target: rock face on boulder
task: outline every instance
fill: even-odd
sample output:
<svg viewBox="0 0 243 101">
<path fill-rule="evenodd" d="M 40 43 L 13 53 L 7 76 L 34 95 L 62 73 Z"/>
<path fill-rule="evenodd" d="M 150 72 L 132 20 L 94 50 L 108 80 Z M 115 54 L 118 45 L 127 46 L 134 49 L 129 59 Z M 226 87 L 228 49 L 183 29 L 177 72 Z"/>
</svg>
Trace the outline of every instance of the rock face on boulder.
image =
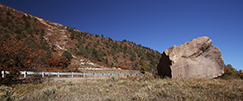
<svg viewBox="0 0 243 101">
<path fill-rule="evenodd" d="M 157 67 L 158 73 L 159 76 L 163 77 L 182 78 L 199 78 L 203 77 L 212 78 L 220 76 L 224 73 L 224 61 L 222 58 L 220 50 L 212 45 L 212 40 L 207 37 L 201 37 L 194 39 L 179 46 L 174 46 L 169 48 L 164 51 Z"/>
</svg>

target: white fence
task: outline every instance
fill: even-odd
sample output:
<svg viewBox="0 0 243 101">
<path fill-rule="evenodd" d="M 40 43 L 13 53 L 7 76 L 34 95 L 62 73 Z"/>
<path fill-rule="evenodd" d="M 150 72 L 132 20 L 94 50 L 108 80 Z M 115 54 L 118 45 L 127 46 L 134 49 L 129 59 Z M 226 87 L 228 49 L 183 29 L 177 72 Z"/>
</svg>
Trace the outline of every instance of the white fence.
<svg viewBox="0 0 243 101">
<path fill-rule="evenodd" d="M 70 76 L 72 77 L 76 75 L 82 75 L 84 77 L 88 75 L 92 75 L 94 76 L 98 75 L 103 76 L 113 76 L 111 75 L 118 76 L 128 76 L 126 75 L 133 76 L 142 76 L 142 74 L 124 74 L 108 73 L 83 73 L 67 72 L 59 72 L 61 73 L 57 72 L 36 72 L 24 71 L 20 71 L 20 74 L 24 76 L 25 79 L 27 75 L 42 75 L 43 79 L 45 75 L 49 76 L 53 75 L 57 75 L 57 77 L 60 77 L 62 75 Z M 10 72 L 8 71 L 1 71 L 2 77 L 3 79 L 5 75 L 6 74 L 10 74 Z"/>
</svg>

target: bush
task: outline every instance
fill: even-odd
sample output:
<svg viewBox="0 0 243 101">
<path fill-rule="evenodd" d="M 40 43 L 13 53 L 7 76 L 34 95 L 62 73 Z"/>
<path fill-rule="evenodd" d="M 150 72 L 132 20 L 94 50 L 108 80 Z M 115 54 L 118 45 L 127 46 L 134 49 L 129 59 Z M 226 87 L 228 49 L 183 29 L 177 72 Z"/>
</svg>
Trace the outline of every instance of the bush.
<svg viewBox="0 0 243 101">
<path fill-rule="evenodd" d="M 23 30 L 22 28 L 18 27 L 14 30 L 14 33 L 16 33 L 20 34 Z"/>
<path fill-rule="evenodd" d="M 231 64 L 228 64 L 228 65 L 224 67 L 224 74 L 219 78 L 226 79 L 239 79 L 239 78 L 243 79 L 243 74 L 242 70 L 237 71 L 235 68 L 233 68 Z"/>
<path fill-rule="evenodd" d="M 41 29 L 40 37 L 39 37 L 42 41 L 44 38 L 44 33 L 45 33 L 44 29 Z"/>
<path fill-rule="evenodd" d="M 10 16 L 11 14 L 8 10 L 6 13 L 7 16 Z"/>
<path fill-rule="evenodd" d="M 40 61 L 39 58 L 41 55 L 41 50 L 36 49 L 32 49 L 26 44 L 22 41 L 16 40 L 9 40 L 5 41 L 0 41 L 0 51 L 1 49 L 0 56 L 0 64 L 1 62 L 0 70 L 7 70 L 11 72 L 13 73 L 11 74 L 18 74 L 11 77 L 10 76 L 9 80 L 14 80 L 18 79 L 19 70 L 37 70 L 37 69 L 42 67 L 43 66 Z"/>
<path fill-rule="evenodd" d="M 70 52 L 65 50 L 62 54 L 61 56 L 62 56 L 66 57 L 69 61 L 73 58 L 71 53 Z"/>
<path fill-rule="evenodd" d="M 21 34 L 17 34 L 14 38 L 18 40 L 20 40 L 26 37 L 25 33 L 23 31 Z"/>
<path fill-rule="evenodd" d="M 3 38 L 7 39 L 10 38 L 10 35 L 6 33 L 7 34 L 3 35 Z"/>
<path fill-rule="evenodd" d="M 75 37 L 75 33 L 73 31 L 70 36 L 71 38 L 72 41 Z"/>
<path fill-rule="evenodd" d="M 63 69 L 67 68 L 70 63 L 67 58 L 66 58 L 62 56 L 62 57 L 55 58 L 51 58 L 47 60 L 47 62 L 48 66 L 53 67 L 62 67 Z"/>
<path fill-rule="evenodd" d="M 136 56 L 134 55 L 133 54 L 130 58 L 131 61 L 135 61 L 136 60 Z"/>
<path fill-rule="evenodd" d="M 117 61 L 118 58 L 115 56 L 113 56 L 113 58 L 117 63 L 118 59 Z"/>
<path fill-rule="evenodd" d="M 32 34 L 32 30 L 33 29 L 29 28 L 26 30 L 27 34 Z"/>
<path fill-rule="evenodd" d="M 31 27 L 30 22 L 27 20 L 26 19 L 24 26 L 25 29 L 27 29 Z"/>
<path fill-rule="evenodd" d="M 143 74 L 145 74 L 145 70 L 146 72 L 149 68 L 146 63 L 142 60 L 141 60 L 140 64 L 141 70 L 139 71 Z"/>
</svg>

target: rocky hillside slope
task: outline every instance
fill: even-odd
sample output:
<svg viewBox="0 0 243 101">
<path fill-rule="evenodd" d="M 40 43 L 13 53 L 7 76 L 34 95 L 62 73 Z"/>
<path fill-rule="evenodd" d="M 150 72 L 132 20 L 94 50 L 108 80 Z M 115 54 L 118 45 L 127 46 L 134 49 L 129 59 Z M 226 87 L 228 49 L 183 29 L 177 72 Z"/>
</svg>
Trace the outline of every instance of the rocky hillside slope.
<svg viewBox="0 0 243 101">
<path fill-rule="evenodd" d="M 73 67 L 77 68 L 84 67 L 119 67 L 123 69 L 130 69 L 139 70 L 141 66 L 141 61 L 146 64 L 142 66 L 146 66 L 146 70 L 154 70 L 158 64 L 161 54 L 159 52 L 143 46 L 134 42 L 126 40 L 120 41 L 113 40 L 108 37 L 104 37 L 104 35 L 96 35 L 89 33 L 77 30 L 78 29 L 68 27 L 58 23 L 51 22 L 42 18 L 28 14 L 7 6 L 0 3 L 0 40 L 5 40 L 14 39 L 21 40 L 25 42 L 33 48 L 34 47 L 45 50 L 41 59 L 43 63 L 48 67 L 48 59 L 53 58 L 57 58 L 61 56 L 65 51 L 72 54 L 71 64 L 67 68 Z"/>
</svg>

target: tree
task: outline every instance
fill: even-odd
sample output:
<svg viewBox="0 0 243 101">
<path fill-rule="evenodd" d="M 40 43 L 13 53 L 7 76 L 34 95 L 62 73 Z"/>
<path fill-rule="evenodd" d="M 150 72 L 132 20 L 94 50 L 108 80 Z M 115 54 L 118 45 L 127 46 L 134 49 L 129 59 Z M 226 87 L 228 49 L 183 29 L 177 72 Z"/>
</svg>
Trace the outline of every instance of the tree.
<svg viewBox="0 0 243 101">
<path fill-rule="evenodd" d="M 41 29 L 40 38 L 42 42 L 44 38 L 44 33 L 45 33 L 44 29 Z"/>
<path fill-rule="evenodd" d="M 243 71 L 241 70 L 239 70 L 239 75 L 242 80 L 243 78 Z"/>
<path fill-rule="evenodd" d="M 150 68 L 148 69 L 153 70 L 155 70 L 156 66 L 156 62 L 155 64 L 154 60 L 150 60 L 149 66 Z"/>
<path fill-rule="evenodd" d="M 136 59 L 136 54 L 132 52 L 131 55 L 130 59 L 131 61 L 135 61 Z"/>
<path fill-rule="evenodd" d="M 70 52 L 65 50 L 62 54 L 61 56 L 62 56 L 66 57 L 69 61 L 73 58 L 71 53 Z"/>
<path fill-rule="evenodd" d="M 108 58 L 106 56 L 105 60 L 105 64 L 108 64 Z"/>
<path fill-rule="evenodd" d="M 118 60 L 116 59 L 118 59 L 114 54 L 113 58 L 117 63 Z"/>
<path fill-rule="evenodd" d="M 73 31 L 70 36 L 71 38 L 72 41 L 75 37 L 75 33 Z"/>
<path fill-rule="evenodd" d="M 51 67 L 61 67 L 63 69 L 67 69 L 67 68 L 70 63 L 70 62 L 66 57 L 62 56 L 61 57 L 53 58 L 51 58 L 47 60 L 47 64 Z"/>
<path fill-rule="evenodd" d="M 10 74 L 9 79 L 14 80 L 16 80 L 19 74 L 19 70 L 37 70 L 44 66 L 42 65 L 40 59 L 41 54 L 42 56 L 43 51 L 38 49 L 33 49 L 31 48 L 21 40 L 15 40 L 11 39 L 13 40 L 1 41 L 0 42 L 0 70 L 6 70 L 10 71 Z"/>
<path fill-rule="evenodd" d="M 243 75 L 242 70 L 237 71 L 235 68 L 233 68 L 231 64 L 229 64 L 225 66 L 224 69 L 224 74 L 219 78 L 226 79 L 236 79 L 241 78 L 242 80 Z"/>
<path fill-rule="evenodd" d="M 126 43 L 123 49 L 124 51 L 122 52 L 126 53 L 127 49 L 127 46 Z"/>
<path fill-rule="evenodd" d="M 102 34 L 101 36 L 103 41 L 104 35 Z"/>
<path fill-rule="evenodd" d="M 141 68 L 140 71 L 143 75 L 145 72 L 146 71 L 149 69 L 147 65 L 144 61 L 145 60 L 141 60 L 140 65 Z"/>
<path fill-rule="evenodd" d="M 6 15 L 10 16 L 12 14 L 8 11 L 7 10 Z"/>
<path fill-rule="evenodd" d="M 25 30 L 31 27 L 30 22 L 27 20 L 25 20 L 25 22 L 24 26 Z"/>
</svg>

